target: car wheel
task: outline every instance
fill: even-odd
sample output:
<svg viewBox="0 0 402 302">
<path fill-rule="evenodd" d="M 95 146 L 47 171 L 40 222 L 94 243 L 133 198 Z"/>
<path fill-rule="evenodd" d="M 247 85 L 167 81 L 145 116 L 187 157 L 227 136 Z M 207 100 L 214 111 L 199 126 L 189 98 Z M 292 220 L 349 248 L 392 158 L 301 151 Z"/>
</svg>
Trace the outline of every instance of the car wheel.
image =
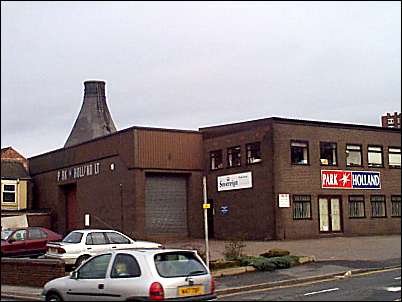
<svg viewBox="0 0 402 302">
<path fill-rule="evenodd" d="M 85 261 L 91 257 L 88 255 L 84 255 L 82 256 L 81 256 L 76 260 L 75 265 L 76 269 L 79 266 Z"/>
<path fill-rule="evenodd" d="M 63 301 L 61 297 L 56 293 L 50 293 L 46 295 L 46 301 L 48 302 L 52 302 Z"/>
</svg>

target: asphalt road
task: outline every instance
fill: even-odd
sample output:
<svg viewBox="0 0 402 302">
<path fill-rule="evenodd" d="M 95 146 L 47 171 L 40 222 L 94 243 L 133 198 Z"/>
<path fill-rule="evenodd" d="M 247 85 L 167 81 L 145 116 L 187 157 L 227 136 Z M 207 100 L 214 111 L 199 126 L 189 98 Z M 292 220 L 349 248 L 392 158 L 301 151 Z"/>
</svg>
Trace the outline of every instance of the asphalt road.
<svg viewBox="0 0 402 302">
<path fill-rule="evenodd" d="M 278 288 L 274 288 L 266 290 L 259 290 L 217 297 L 219 301 L 397 301 L 401 299 L 401 268 L 397 269 L 378 271 L 340 278 L 333 278 L 327 281 L 323 281 L 314 283 L 308 283 L 301 285 Z"/>
</svg>

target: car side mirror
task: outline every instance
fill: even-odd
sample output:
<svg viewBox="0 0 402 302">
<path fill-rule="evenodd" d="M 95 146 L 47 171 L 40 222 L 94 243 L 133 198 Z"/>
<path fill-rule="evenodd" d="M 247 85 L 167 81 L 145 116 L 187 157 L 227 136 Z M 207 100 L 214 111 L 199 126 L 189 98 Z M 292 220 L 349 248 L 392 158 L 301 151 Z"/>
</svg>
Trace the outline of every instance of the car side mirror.
<svg viewBox="0 0 402 302">
<path fill-rule="evenodd" d="M 9 238 L 8 241 L 10 243 L 12 243 L 16 241 L 16 239 L 14 238 Z"/>
<path fill-rule="evenodd" d="M 78 279 L 78 274 L 79 276 L 78 271 L 72 271 L 70 274 L 71 277 L 69 278 L 74 279 Z"/>
</svg>

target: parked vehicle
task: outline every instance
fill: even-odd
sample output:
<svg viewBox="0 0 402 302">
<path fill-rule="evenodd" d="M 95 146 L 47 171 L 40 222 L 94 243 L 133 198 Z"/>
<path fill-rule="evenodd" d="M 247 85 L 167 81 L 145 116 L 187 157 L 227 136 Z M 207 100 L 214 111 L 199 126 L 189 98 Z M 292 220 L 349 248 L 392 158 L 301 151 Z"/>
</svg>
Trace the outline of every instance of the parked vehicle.
<svg viewBox="0 0 402 302">
<path fill-rule="evenodd" d="M 46 245 L 48 249 L 45 258 L 62 259 L 66 265 L 73 265 L 77 267 L 84 261 L 96 254 L 113 250 L 122 249 L 145 248 L 163 248 L 161 244 L 153 242 L 135 240 L 117 231 L 112 230 L 84 229 L 70 232 L 61 242 L 50 242 Z"/>
<path fill-rule="evenodd" d="M 177 301 L 202 300 L 207 301 L 216 299 L 214 280 L 210 272 L 196 251 L 176 249 L 157 249 L 153 250 L 122 250 L 99 254 L 89 259 L 68 276 L 55 279 L 48 282 L 44 287 L 42 294 L 46 301 L 135 301 L 173 299 Z"/>
<path fill-rule="evenodd" d="M 46 228 L 42 227 L 26 227 L 22 228 L 9 228 L 1 230 L 1 256 L 10 257 L 27 256 L 31 257 L 35 257 L 40 256 L 45 254 L 47 250 L 47 246 L 46 246 L 49 241 L 58 241 L 62 240 L 62 235 L 56 233 Z"/>
</svg>

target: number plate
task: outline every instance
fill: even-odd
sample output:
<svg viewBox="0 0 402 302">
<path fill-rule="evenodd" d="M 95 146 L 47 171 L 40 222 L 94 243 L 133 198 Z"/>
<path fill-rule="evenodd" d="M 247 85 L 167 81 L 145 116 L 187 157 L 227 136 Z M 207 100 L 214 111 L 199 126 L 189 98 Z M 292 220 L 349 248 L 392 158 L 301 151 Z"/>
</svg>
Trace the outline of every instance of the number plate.
<svg viewBox="0 0 402 302">
<path fill-rule="evenodd" d="M 204 293 L 204 286 L 193 286 L 189 287 L 183 287 L 179 288 L 179 296 L 188 296 L 203 295 Z"/>
</svg>

